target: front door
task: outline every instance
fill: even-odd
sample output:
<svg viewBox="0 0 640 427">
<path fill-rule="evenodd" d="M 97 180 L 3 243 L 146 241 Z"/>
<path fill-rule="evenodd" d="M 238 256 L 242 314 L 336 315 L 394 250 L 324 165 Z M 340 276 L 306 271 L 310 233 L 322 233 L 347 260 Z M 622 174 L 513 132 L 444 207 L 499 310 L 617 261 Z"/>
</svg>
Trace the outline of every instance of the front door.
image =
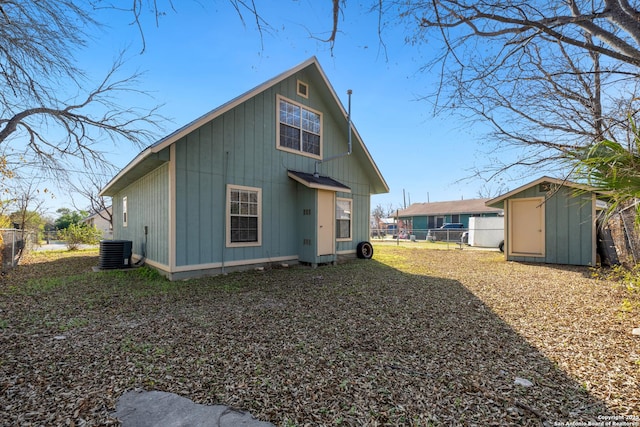
<svg viewBox="0 0 640 427">
<path fill-rule="evenodd" d="M 335 193 L 331 191 L 318 190 L 318 216 L 317 220 L 318 228 L 318 241 L 317 254 L 318 256 L 327 255 L 331 255 L 335 253 L 335 235 L 334 226 L 335 222 L 334 218 L 335 214 Z"/>
<path fill-rule="evenodd" d="M 509 200 L 508 211 L 509 237 L 508 248 L 509 254 L 515 255 L 534 256 L 545 256 L 544 212 L 544 198 L 527 198 L 525 199 L 513 199 Z"/>
</svg>

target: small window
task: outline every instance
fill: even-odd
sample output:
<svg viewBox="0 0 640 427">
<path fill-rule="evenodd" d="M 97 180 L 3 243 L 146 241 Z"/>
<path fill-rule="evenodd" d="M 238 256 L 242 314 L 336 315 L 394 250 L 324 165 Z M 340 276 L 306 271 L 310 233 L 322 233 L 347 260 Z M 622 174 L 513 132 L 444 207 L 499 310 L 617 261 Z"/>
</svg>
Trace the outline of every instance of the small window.
<svg viewBox="0 0 640 427">
<path fill-rule="evenodd" d="M 308 108 L 288 100 L 278 97 L 278 104 L 279 115 L 278 120 L 278 130 L 277 143 L 279 149 L 292 152 L 309 155 L 316 158 L 320 158 L 321 148 L 321 138 L 322 118 L 321 114 Z"/>
<path fill-rule="evenodd" d="M 297 84 L 297 94 L 305 98 L 308 98 L 308 85 L 305 83 L 301 81 L 298 81 Z"/>
<path fill-rule="evenodd" d="M 261 243 L 261 189 L 241 186 L 228 185 L 227 190 L 227 246 L 259 246 Z"/>
<path fill-rule="evenodd" d="M 122 211 L 123 227 L 127 227 L 128 219 L 128 213 L 127 198 L 126 196 L 122 198 Z"/>
<path fill-rule="evenodd" d="M 336 238 L 343 240 L 350 240 L 352 237 L 352 229 L 351 225 L 352 211 L 352 199 L 346 199 L 336 198 Z"/>
</svg>

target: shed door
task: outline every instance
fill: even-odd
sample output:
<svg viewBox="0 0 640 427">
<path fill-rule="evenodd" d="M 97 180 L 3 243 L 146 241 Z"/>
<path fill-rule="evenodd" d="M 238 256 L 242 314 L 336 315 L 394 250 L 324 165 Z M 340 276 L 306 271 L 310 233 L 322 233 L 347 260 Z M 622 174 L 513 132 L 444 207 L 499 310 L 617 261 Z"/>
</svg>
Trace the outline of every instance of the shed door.
<svg viewBox="0 0 640 427">
<path fill-rule="evenodd" d="M 335 200 L 335 193 L 331 191 L 318 190 L 318 217 L 317 221 L 318 227 L 318 256 L 335 254 L 335 234 L 334 230 Z"/>
<path fill-rule="evenodd" d="M 544 198 L 538 198 L 514 199 L 509 199 L 508 211 L 509 237 L 508 248 L 509 254 L 514 255 L 537 256 L 544 256 L 545 252 L 544 241 L 545 237 L 544 228 Z"/>
</svg>

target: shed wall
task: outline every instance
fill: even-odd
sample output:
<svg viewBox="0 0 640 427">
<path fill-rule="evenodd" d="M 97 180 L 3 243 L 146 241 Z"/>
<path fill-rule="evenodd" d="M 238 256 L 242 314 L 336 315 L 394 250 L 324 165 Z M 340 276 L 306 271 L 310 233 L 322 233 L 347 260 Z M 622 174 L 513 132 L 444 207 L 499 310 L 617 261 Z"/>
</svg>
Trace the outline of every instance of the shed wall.
<svg viewBox="0 0 640 427">
<path fill-rule="evenodd" d="M 558 264 L 585 265 L 593 265 L 595 261 L 595 197 L 593 193 L 579 192 L 572 188 L 564 186 L 553 190 L 550 194 L 541 190 L 540 186 L 536 185 L 512 196 L 512 198 L 524 198 L 546 196 L 545 207 L 545 255 L 541 257 L 531 257 L 507 255 L 507 260 L 530 262 L 540 262 Z M 504 233 L 509 233 L 507 228 Z"/>
</svg>

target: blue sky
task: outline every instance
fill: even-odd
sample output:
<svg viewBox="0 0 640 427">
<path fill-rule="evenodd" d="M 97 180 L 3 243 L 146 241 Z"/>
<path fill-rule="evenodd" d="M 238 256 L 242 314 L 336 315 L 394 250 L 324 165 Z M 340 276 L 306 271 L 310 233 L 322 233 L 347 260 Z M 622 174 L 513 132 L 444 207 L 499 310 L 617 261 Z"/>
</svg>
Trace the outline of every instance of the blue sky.
<svg viewBox="0 0 640 427">
<path fill-rule="evenodd" d="M 331 3 L 306 0 L 277 2 L 278 7 L 258 5 L 262 17 L 273 27 L 259 34 L 250 15 L 246 13 L 244 25 L 228 1 L 179 2 L 175 9 L 162 16 L 157 28 L 151 14 L 144 15 L 145 52 L 141 54 L 142 42 L 138 30 L 122 12 L 103 12 L 98 18 L 110 23 L 95 38 L 88 48 L 78 54 L 79 64 L 97 78 L 102 76 L 121 49 L 128 49 L 126 70 L 146 71 L 138 89 L 150 92 L 156 99 L 123 96 L 118 103 L 141 105 L 165 104 L 160 113 L 171 119 L 161 137 L 210 110 L 315 55 L 342 101 L 346 106 L 348 89 L 353 89 L 351 118 L 390 187 L 390 193 L 372 197 L 372 208 L 379 204 L 396 208 L 410 202 L 438 201 L 476 198 L 484 183 L 476 180 L 458 181 L 470 176 L 472 167 L 485 167 L 486 158 L 482 153 L 485 130 L 465 124 L 456 116 L 432 116 L 432 105 L 420 98 L 433 92 L 438 80 L 437 74 L 419 71 L 438 47 L 437 43 L 412 46 L 405 44 L 405 37 L 410 34 L 403 24 L 387 25 L 381 32 L 386 51 L 378 40 L 378 16 L 349 1 L 340 20 L 340 31 L 332 52 L 328 43 L 315 40 L 313 36 L 326 37 L 331 27 Z M 141 150 L 122 143 L 116 146 L 105 146 L 109 159 L 122 168 Z M 64 197 L 57 197 L 52 204 L 64 205 Z"/>
</svg>

